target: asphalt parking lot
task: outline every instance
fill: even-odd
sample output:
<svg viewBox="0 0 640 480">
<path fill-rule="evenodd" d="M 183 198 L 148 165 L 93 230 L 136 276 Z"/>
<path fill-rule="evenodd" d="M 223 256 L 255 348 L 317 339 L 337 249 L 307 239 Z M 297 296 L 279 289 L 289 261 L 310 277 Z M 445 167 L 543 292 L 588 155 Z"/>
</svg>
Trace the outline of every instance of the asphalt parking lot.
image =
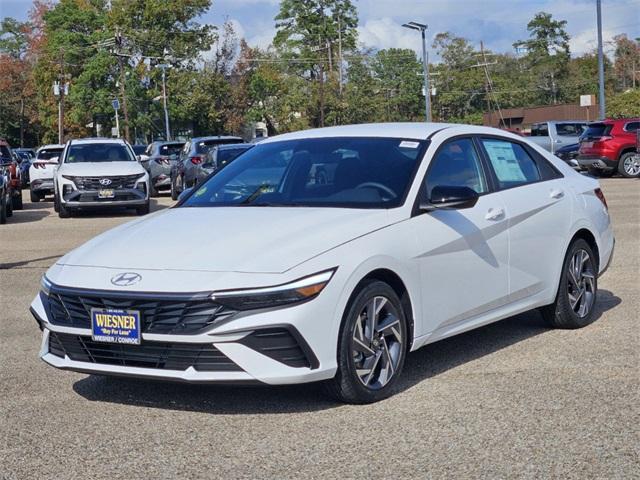
<svg viewBox="0 0 640 480">
<path fill-rule="evenodd" d="M 640 181 L 615 178 L 601 181 L 613 219 L 617 242 L 614 262 L 600 282 L 597 323 L 578 331 L 549 330 L 536 312 L 520 315 L 460 336 L 430 345 L 410 355 L 399 393 L 378 404 L 363 406 L 341 405 L 328 400 L 316 385 L 273 388 L 198 386 L 106 378 L 56 370 L 39 360 L 40 333 L 28 310 L 42 274 L 61 255 L 108 228 L 135 218 L 135 213 L 88 214 L 63 221 L 56 216 L 51 202 L 31 204 L 25 191 L 25 208 L 0 227 L 0 478 L 355 478 L 636 478 L 640 477 L 640 335 L 638 330 L 640 254 Z M 168 197 L 154 201 L 153 210 L 173 204 Z"/>
</svg>

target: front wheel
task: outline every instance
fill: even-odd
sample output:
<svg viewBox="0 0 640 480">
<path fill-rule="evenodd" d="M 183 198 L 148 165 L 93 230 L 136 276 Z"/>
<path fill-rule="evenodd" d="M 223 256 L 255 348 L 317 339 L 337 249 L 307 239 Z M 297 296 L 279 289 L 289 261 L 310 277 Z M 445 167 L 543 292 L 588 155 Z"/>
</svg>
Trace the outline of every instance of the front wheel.
<svg viewBox="0 0 640 480">
<path fill-rule="evenodd" d="M 137 215 L 144 215 L 148 214 L 150 210 L 150 205 L 148 201 L 147 203 L 142 206 L 137 207 L 136 210 Z"/>
<path fill-rule="evenodd" d="M 172 178 L 171 183 L 171 199 L 175 201 L 178 199 L 178 194 L 175 183 L 175 178 Z"/>
<path fill-rule="evenodd" d="M 36 203 L 40 202 L 43 198 L 43 197 L 44 196 L 37 192 L 35 192 L 32 190 L 30 190 L 30 200 L 32 203 Z"/>
<path fill-rule="evenodd" d="M 564 261 L 559 285 L 554 303 L 541 309 L 542 315 L 553 328 L 574 329 L 583 327 L 591 323 L 595 320 L 594 308 L 597 294 L 597 281 L 598 269 L 595 256 L 589 244 L 584 239 L 578 239 L 570 245 Z"/>
<path fill-rule="evenodd" d="M 19 192 L 19 194 L 12 197 L 12 206 L 13 210 L 21 210 L 23 209 L 23 205 L 22 192 Z"/>
<path fill-rule="evenodd" d="M 625 177 L 630 178 L 640 177 L 640 154 L 633 152 L 627 152 L 621 156 L 618 165 L 618 170 L 621 175 Z"/>
<path fill-rule="evenodd" d="M 7 218 L 7 204 L 6 195 L 4 192 L 0 192 L 1 195 L 0 200 L 0 224 L 6 224 Z"/>
<path fill-rule="evenodd" d="M 58 200 L 57 202 L 58 210 L 57 210 L 59 218 L 70 218 L 71 216 L 71 212 L 63 203 Z M 55 203 L 55 198 L 54 201 Z"/>
<path fill-rule="evenodd" d="M 373 280 L 363 285 L 347 307 L 338 342 L 338 370 L 335 377 L 327 383 L 328 392 L 341 401 L 352 403 L 371 403 L 390 396 L 403 368 L 407 351 L 408 337 L 406 318 L 400 300 L 393 289 L 384 282 Z"/>
</svg>

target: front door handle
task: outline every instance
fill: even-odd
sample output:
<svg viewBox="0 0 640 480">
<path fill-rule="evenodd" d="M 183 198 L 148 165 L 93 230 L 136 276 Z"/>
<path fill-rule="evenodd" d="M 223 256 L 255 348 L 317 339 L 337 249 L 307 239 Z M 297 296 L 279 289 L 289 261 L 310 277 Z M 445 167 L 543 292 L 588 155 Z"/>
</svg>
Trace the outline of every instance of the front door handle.
<svg viewBox="0 0 640 480">
<path fill-rule="evenodd" d="M 498 220 L 504 217 L 504 213 L 505 213 L 503 208 L 490 208 L 485 217 L 486 220 Z"/>
<path fill-rule="evenodd" d="M 563 197 L 564 196 L 564 192 L 562 190 L 558 189 L 552 189 L 550 192 L 550 197 L 554 199 L 558 199 Z"/>
</svg>

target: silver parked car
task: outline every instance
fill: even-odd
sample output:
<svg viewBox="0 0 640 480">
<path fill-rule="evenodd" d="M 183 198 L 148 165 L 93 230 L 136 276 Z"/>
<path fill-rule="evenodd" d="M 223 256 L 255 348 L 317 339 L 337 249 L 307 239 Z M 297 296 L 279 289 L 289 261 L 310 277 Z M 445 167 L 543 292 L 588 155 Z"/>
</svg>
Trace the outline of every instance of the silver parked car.
<svg viewBox="0 0 640 480">
<path fill-rule="evenodd" d="M 206 155 L 210 149 L 218 145 L 225 144 L 236 144 L 243 143 L 243 138 L 234 136 L 209 136 L 207 137 L 196 137 L 186 142 L 181 152 L 178 160 L 171 170 L 171 195 L 172 199 L 176 200 L 179 194 L 186 189 L 194 186 L 196 182 L 198 166 L 205 162 Z"/>
<path fill-rule="evenodd" d="M 150 180 L 150 196 L 156 196 L 159 190 L 170 189 L 171 185 L 171 171 L 176 162 L 185 143 L 180 141 L 176 142 L 162 141 L 158 141 L 150 143 L 141 158 L 141 162 L 145 168 L 149 172 Z"/>
<path fill-rule="evenodd" d="M 216 172 L 230 163 L 243 153 L 255 146 L 255 144 L 230 144 L 226 145 L 220 145 L 216 146 L 209 151 L 206 156 L 205 162 L 199 165 L 196 174 L 196 184 L 200 183 L 212 173 Z"/>
</svg>

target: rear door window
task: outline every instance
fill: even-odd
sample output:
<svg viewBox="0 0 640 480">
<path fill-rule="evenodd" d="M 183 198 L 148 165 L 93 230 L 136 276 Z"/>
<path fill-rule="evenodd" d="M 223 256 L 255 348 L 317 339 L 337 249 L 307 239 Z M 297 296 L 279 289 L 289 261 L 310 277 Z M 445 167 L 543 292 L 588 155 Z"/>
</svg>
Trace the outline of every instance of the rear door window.
<svg viewBox="0 0 640 480">
<path fill-rule="evenodd" d="M 560 136 L 579 136 L 583 133 L 585 128 L 586 128 L 586 124 L 580 123 L 563 123 L 561 124 L 557 124 L 556 127 L 557 134 Z"/>
<path fill-rule="evenodd" d="M 610 133 L 612 126 L 604 123 L 594 123 L 588 125 L 586 130 L 582 138 L 585 139 L 590 139 L 599 138 L 607 135 Z"/>
<path fill-rule="evenodd" d="M 530 136 L 544 136 L 544 137 L 548 136 L 548 126 L 545 122 L 540 124 L 534 124 L 532 127 Z"/>
<path fill-rule="evenodd" d="M 494 172 L 497 180 L 499 189 L 505 189 L 536 182 L 542 180 L 540 172 L 536 163 L 522 145 L 516 143 L 504 140 L 489 138 L 483 138 L 481 141 Z"/>
</svg>

